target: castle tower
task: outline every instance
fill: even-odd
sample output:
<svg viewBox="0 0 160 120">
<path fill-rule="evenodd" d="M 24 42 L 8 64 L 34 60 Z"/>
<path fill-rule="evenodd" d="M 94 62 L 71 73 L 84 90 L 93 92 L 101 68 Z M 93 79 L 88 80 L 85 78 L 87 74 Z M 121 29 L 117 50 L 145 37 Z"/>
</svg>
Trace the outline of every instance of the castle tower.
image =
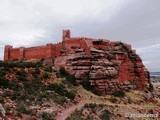
<svg viewBox="0 0 160 120">
<path fill-rule="evenodd" d="M 12 48 L 13 47 L 9 45 L 5 45 L 4 54 L 4 60 L 7 61 L 5 60 L 10 60 L 10 51 Z"/>
<path fill-rule="evenodd" d="M 71 36 L 70 30 L 63 30 L 62 41 L 64 41 L 70 38 Z"/>
<path fill-rule="evenodd" d="M 62 46 L 61 53 L 62 55 L 66 55 L 67 51 L 65 44 L 65 41 L 70 39 L 71 35 L 70 30 L 63 30 L 62 39 Z"/>
</svg>

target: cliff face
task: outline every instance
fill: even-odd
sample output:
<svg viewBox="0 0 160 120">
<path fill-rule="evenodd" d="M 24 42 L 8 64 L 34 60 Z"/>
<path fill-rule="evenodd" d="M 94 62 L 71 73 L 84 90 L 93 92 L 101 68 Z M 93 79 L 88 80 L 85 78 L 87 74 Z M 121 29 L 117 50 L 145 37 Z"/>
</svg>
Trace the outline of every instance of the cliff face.
<svg viewBox="0 0 160 120">
<path fill-rule="evenodd" d="M 141 59 L 136 53 L 134 50 L 132 50 L 130 45 L 120 42 L 111 42 L 103 40 L 92 40 L 93 45 L 89 47 L 89 54 L 87 54 L 83 48 L 75 48 L 75 50 L 79 51 L 72 54 L 67 54 L 64 56 L 57 57 L 54 62 L 55 68 L 58 69 L 61 67 L 63 67 L 71 74 L 75 76 L 76 80 L 78 83 L 89 82 L 91 86 L 100 91 L 101 91 L 106 94 L 110 94 L 118 90 L 126 90 L 130 89 L 147 90 L 150 82 L 149 73 L 143 64 Z M 65 50 L 67 51 L 66 47 Z"/>
</svg>

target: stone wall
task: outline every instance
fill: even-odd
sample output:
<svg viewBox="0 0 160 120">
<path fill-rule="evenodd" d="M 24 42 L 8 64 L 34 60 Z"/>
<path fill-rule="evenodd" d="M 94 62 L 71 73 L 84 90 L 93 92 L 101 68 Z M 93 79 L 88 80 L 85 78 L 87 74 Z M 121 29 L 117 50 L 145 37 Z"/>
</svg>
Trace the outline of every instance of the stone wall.
<svg viewBox="0 0 160 120">
<path fill-rule="evenodd" d="M 50 57 L 52 57 L 52 51 L 56 51 L 52 49 L 54 48 L 52 48 L 53 46 L 52 44 L 48 44 L 44 46 L 33 47 L 29 48 L 22 47 L 20 48 L 16 48 L 5 46 L 5 49 L 4 60 L 12 60 L 27 59 L 40 59 Z"/>
</svg>

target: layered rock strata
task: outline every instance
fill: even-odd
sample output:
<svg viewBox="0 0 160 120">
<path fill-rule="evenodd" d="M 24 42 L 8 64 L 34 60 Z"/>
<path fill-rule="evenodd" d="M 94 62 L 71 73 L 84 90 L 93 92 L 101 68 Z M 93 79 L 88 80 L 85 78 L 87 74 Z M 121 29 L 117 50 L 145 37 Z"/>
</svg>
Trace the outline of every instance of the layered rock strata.
<svg viewBox="0 0 160 120">
<path fill-rule="evenodd" d="M 144 66 L 140 57 L 136 54 L 134 50 L 132 50 L 130 45 L 120 42 L 111 42 L 104 48 L 105 41 L 97 40 L 97 42 L 101 42 L 98 49 L 97 45 L 89 47 L 90 54 L 88 56 L 83 48 L 79 48 L 75 50 L 80 50 L 80 52 L 57 57 L 54 62 L 55 67 L 58 69 L 61 67 L 63 67 L 71 74 L 75 76 L 76 80 L 78 83 L 89 82 L 91 86 L 100 91 L 101 91 L 106 94 L 110 94 L 118 90 L 125 90 L 134 89 L 143 90 L 147 90 L 150 82 L 149 73 L 145 67 Z"/>
</svg>

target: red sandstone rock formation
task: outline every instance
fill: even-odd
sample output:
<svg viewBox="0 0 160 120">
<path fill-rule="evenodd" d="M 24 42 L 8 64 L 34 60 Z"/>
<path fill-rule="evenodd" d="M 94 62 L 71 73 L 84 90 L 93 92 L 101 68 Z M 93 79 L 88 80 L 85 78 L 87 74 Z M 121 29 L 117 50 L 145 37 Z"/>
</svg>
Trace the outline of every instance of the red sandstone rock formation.
<svg viewBox="0 0 160 120">
<path fill-rule="evenodd" d="M 44 46 L 35 47 L 27 48 L 22 47 L 20 48 L 13 48 L 12 46 L 6 45 L 5 47 L 4 60 L 27 59 L 37 59 L 54 58 L 54 65 L 57 70 L 61 67 L 63 67 L 71 74 L 75 75 L 76 81 L 80 83 L 86 81 L 90 82 L 90 85 L 99 90 L 107 94 L 120 89 L 124 90 L 133 89 L 143 90 L 147 90 L 148 86 L 150 82 L 149 73 L 144 66 L 140 57 L 136 54 L 135 50 L 132 50 L 131 45 L 124 43 L 120 42 L 113 42 L 106 40 L 102 39 L 80 38 L 71 38 L 70 31 L 65 29 L 63 32 L 62 43 L 54 44 L 48 44 Z"/>
</svg>

